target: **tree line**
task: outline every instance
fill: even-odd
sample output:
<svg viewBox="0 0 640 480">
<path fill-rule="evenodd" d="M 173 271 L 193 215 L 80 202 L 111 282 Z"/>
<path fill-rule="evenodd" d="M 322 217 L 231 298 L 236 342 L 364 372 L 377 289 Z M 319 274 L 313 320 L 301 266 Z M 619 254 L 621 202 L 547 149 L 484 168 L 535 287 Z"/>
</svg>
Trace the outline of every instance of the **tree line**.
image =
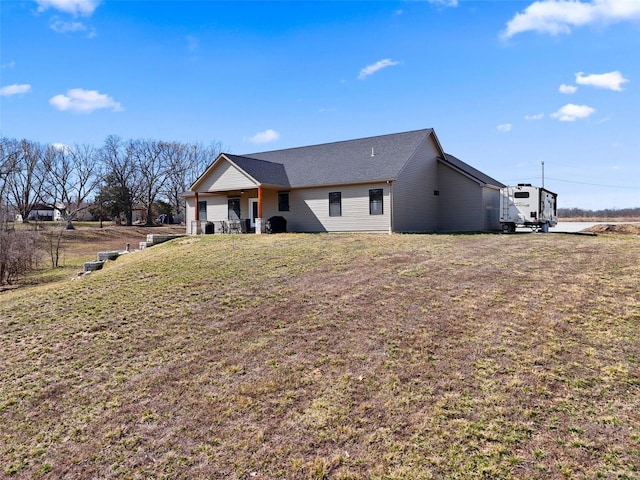
<svg viewBox="0 0 640 480">
<path fill-rule="evenodd" d="M 181 216 L 184 212 L 184 200 L 181 196 L 221 151 L 221 145 L 215 142 L 206 147 L 202 144 L 140 139 L 125 139 L 111 134 L 100 147 L 86 144 L 66 145 L 47 145 L 24 139 L 0 138 L 0 219 L 6 225 L 12 212 L 25 222 L 29 222 L 29 214 L 41 205 L 58 210 L 69 228 L 73 228 L 73 222 L 83 210 L 91 209 L 93 216 L 103 219 L 122 217 L 127 225 L 132 225 L 134 208 L 144 208 L 146 225 L 153 225 L 154 206 L 161 205 L 164 214 Z"/>
<path fill-rule="evenodd" d="M 607 209 L 593 210 L 577 208 L 558 208 L 558 216 L 561 218 L 593 218 L 612 219 L 635 218 L 640 218 L 640 207 L 635 208 Z"/>
<path fill-rule="evenodd" d="M 0 137 L 0 286 L 10 283 L 23 274 L 36 267 L 43 249 L 49 251 L 53 268 L 57 266 L 63 228 L 56 234 L 36 235 L 34 231 L 14 228 L 16 220 L 29 223 L 31 214 L 44 206 L 53 211 L 58 211 L 65 222 L 64 227 L 72 230 L 74 221 L 85 211 L 89 211 L 94 218 L 102 220 L 123 218 L 126 225 L 133 225 L 133 209 L 143 209 L 145 225 L 153 225 L 156 213 L 179 216 L 184 215 L 185 203 L 182 195 L 221 151 L 221 143 L 203 144 L 140 139 L 126 139 L 114 135 L 107 137 L 103 145 L 97 147 L 89 144 L 59 145 L 44 144 L 29 140 Z"/>
</svg>

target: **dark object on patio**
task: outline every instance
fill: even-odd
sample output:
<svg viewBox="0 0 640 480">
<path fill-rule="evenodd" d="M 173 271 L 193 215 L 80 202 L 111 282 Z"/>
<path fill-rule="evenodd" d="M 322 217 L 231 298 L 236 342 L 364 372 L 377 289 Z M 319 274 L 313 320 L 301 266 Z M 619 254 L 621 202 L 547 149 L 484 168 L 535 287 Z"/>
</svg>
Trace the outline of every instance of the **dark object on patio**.
<svg viewBox="0 0 640 480">
<path fill-rule="evenodd" d="M 287 223 L 286 219 L 281 216 L 273 216 L 268 219 L 266 225 L 266 233 L 286 233 L 287 229 L 286 225 Z"/>
<path fill-rule="evenodd" d="M 214 223 L 212 222 L 207 222 L 205 225 L 205 234 L 214 234 L 215 230 Z"/>
</svg>

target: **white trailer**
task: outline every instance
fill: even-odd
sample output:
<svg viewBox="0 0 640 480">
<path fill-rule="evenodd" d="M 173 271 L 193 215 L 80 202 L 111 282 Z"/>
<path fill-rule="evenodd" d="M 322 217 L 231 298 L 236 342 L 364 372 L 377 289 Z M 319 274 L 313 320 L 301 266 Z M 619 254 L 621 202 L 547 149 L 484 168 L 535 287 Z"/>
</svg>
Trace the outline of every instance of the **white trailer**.
<svg viewBox="0 0 640 480">
<path fill-rule="evenodd" d="M 522 226 L 545 232 L 557 224 L 557 194 L 540 187 L 533 186 L 529 184 L 519 184 L 515 186 L 508 186 L 500 189 L 500 221 L 503 232 L 515 232 L 516 227 Z"/>
</svg>

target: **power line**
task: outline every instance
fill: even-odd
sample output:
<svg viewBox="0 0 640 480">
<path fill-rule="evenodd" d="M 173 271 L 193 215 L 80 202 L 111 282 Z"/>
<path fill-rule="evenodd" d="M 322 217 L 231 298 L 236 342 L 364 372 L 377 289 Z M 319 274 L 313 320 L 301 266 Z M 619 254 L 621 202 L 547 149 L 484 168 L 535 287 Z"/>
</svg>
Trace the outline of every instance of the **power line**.
<svg viewBox="0 0 640 480">
<path fill-rule="evenodd" d="M 621 186 L 601 184 L 569 180 L 558 179 L 556 178 L 546 177 L 549 179 L 562 182 L 595 186 L 611 188 L 621 189 L 640 190 L 640 187 Z"/>
</svg>

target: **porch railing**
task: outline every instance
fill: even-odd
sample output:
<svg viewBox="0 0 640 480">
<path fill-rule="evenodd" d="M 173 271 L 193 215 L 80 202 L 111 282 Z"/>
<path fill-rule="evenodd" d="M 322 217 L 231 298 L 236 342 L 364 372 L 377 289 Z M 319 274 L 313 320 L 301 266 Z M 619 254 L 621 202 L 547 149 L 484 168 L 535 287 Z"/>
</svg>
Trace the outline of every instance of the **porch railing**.
<svg viewBox="0 0 640 480">
<path fill-rule="evenodd" d="M 249 233 L 248 222 L 247 220 L 221 220 L 209 221 L 195 220 L 191 222 L 191 228 L 190 235 L 215 234 L 230 234 Z"/>
</svg>

